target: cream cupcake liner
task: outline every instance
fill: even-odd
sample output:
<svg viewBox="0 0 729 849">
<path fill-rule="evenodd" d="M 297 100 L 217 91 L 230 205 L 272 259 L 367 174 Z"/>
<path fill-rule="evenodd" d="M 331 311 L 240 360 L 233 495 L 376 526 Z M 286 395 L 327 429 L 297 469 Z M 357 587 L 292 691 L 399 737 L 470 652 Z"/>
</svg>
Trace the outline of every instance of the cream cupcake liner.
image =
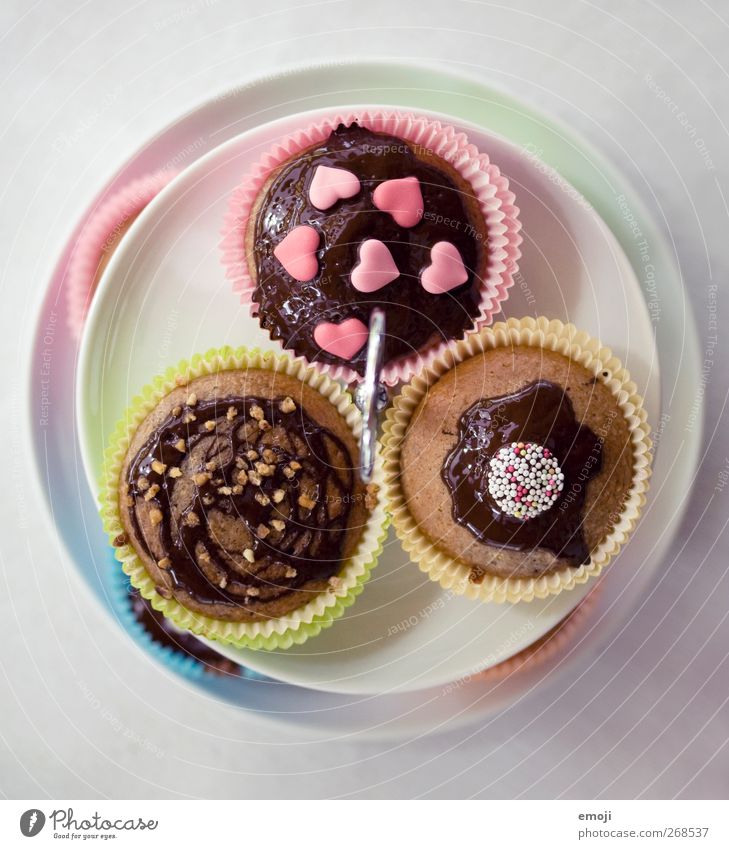
<svg viewBox="0 0 729 849">
<path fill-rule="evenodd" d="M 387 413 L 383 434 L 385 478 L 389 505 L 397 534 L 405 550 L 424 573 L 445 588 L 473 599 L 485 602 L 514 602 L 545 598 L 573 588 L 598 575 L 626 542 L 636 523 L 645 500 L 651 469 L 651 442 L 643 401 L 627 371 L 608 348 L 571 324 L 541 317 L 517 319 L 500 322 L 450 346 L 428 369 L 405 386 Z M 593 552 L 590 560 L 576 568 L 567 567 L 534 578 L 487 575 L 479 585 L 469 581 L 471 567 L 444 553 L 421 531 L 407 507 L 399 476 L 401 445 L 412 415 L 426 392 L 440 377 L 459 363 L 485 351 L 506 346 L 529 346 L 557 352 L 582 365 L 610 389 L 629 426 L 633 458 L 633 478 L 620 518 L 613 530 Z"/>
<path fill-rule="evenodd" d="M 181 628 L 202 636 L 240 647 L 271 650 L 288 648 L 315 636 L 341 616 L 361 592 L 381 552 L 389 521 L 384 502 L 384 474 L 381 457 L 375 464 L 373 483 L 378 486 L 377 503 L 371 512 L 356 550 L 342 567 L 336 587 L 318 594 L 310 601 L 285 616 L 253 623 L 230 622 L 209 617 L 188 609 L 173 598 L 165 599 L 156 590 L 155 584 L 144 564 L 130 544 L 114 545 L 124 534 L 118 503 L 118 481 L 127 451 L 134 434 L 146 417 L 167 393 L 201 376 L 237 369 L 265 369 L 297 378 L 317 391 L 336 408 L 357 438 L 361 428 L 361 416 L 348 393 L 338 383 L 299 360 L 254 349 L 224 347 L 184 360 L 153 380 L 133 400 L 112 434 L 106 453 L 100 490 L 101 516 L 117 559 L 132 583 L 155 608 Z"/>
<path fill-rule="evenodd" d="M 486 267 L 479 281 L 479 312 L 463 336 L 491 323 L 508 296 L 521 254 L 521 220 L 508 180 L 486 154 L 471 144 L 465 134 L 437 120 L 391 109 L 366 109 L 338 111 L 280 139 L 249 171 L 231 197 L 221 233 L 221 260 L 233 287 L 254 318 L 259 314 L 255 299 L 257 282 L 250 274 L 245 247 L 245 233 L 255 200 L 271 173 L 297 154 L 326 139 L 337 126 L 355 123 L 375 132 L 387 133 L 429 150 L 450 164 L 472 187 L 486 225 L 489 249 Z M 406 381 L 429 365 L 449 343 L 444 340 L 385 364 L 380 379 L 389 386 Z M 314 367 L 346 383 L 361 382 L 363 376 L 347 365 L 311 360 Z M 295 354 L 277 337 L 277 344 Z"/>
</svg>

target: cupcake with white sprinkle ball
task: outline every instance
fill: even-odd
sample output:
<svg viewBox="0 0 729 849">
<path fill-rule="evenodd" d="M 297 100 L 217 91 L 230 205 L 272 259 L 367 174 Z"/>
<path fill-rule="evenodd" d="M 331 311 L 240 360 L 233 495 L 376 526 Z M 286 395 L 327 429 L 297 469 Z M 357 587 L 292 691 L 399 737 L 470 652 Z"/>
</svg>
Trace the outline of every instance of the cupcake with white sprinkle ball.
<svg viewBox="0 0 729 849">
<path fill-rule="evenodd" d="M 404 547 L 424 572 L 447 588 L 484 601 L 518 601 L 539 598 L 568 589 L 598 574 L 629 537 L 644 501 L 650 469 L 650 442 L 642 401 L 624 368 L 607 348 L 571 326 L 542 318 L 515 320 L 489 328 L 451 348 L 403 391 L 390 409 L 385 427 L 385 471 L 394 524 Z"/>
<path fill-rule="evenodd" d="M 534 442 L 513 442 L 498 450 L 489 461 L 486 477 L 488 493 L 500 511 L 517 519 L 529 520 L 550 509 L 559 497 L 564 487 L 564 475 L 554 456 L 546 447 Z"/>
</svg>

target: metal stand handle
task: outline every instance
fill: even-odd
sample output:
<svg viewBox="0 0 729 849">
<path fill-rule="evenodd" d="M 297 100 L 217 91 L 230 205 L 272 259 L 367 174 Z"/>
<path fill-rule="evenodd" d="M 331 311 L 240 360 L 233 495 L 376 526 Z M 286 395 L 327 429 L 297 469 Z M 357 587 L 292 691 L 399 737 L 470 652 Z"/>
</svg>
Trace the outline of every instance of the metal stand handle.
<svg viewBox="0 0 729 849">
<path fill-rule="evenodd" d="M 362 413 L 363 422 L 360 443 L 361 466 L 360 475 L 363 483 L 369 483 L 372 478 L 376 453 L 379 413 L 386 407 L 388 400 L 387 389 L 379 380 L 381 371 L 385 336 L 385 315 L 383 309 L 375 308 L 370 315 L 368 344 L 364 380 L 356 389 L 354 399 L 356 405 Z"/>
</svg>

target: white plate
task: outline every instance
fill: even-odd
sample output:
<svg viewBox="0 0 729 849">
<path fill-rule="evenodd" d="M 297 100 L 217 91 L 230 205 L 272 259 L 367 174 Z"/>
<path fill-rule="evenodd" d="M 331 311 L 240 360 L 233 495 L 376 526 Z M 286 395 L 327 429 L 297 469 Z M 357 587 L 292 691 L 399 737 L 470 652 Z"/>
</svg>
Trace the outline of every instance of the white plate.
<svg viewBox="0 0 729 849">
<path fill-rule="evenodd" d="M 284 118 L 249 131 L 221 145 L 186 170 L 155 199 L 134 224 L 110 262 L 95 297 L 80 352 L 77 385 L 78 433 L 88 481 L 95 492 L 105 443 L 131 397 L 159 371 L 209 347 L 244 344 L 276 349 L 234 295 L 220 265 L 218 241 L 228 197 L 252 163 L 279 137 L 323 114 L 316 111 Z M 586 592 L 586 587 L 527 605 L 482 605 L 446 594 L 411 565 L 392 534 L 378 567 L 358 602 L 331 629 L 300 647 L 276 653 L 224 650 L 250 668 L 287 682 L 329 691 L 356 694 L 393 693 L 440 686 L 503 660 L 540 637 L 566 615 Z M 426 113 L 465 129 L 473 143 L 488 154 L 509 178 L 521 210 L 524 239 L 520 273 L 504 310 L 506 315 L 543 314 L 575 323 L 612 347 L 630 371 L 646 401 L 650 421 L 659 420 L 658 360 L 649 314 L 632 267 L 609 229 L 576 191 L 527 151 L 475 126 L 435 113 Z M 628 569 L 630 545 L 620 559 Z"/>
<path fill-rule="evenodd" d="M 643 279 L 646 297 L 654 307 L 654 329 L 660 357 L 664 395 L 656 436 L 661 437 L 653 469 L 651 497 L 630 546 L 626 570 L 621 557 L 602 579 L 600 596 L 581 635 L 542 664 L 495 682 L 471 677 L 454 685 L 406 694 L 361 698 L 242 678 L 220 679 L 205 675 L 190 683 L 210 697 L 211 712 L 223 701 L 246 710 L 253 716 L 289 725 L 320 740 L 350 739 L 359 734 L 396 740 L 472 725 L 525 699 L 537 711 L 536 692 L 549 699 L 577 677 L 640 608 L 660 579 L 660 570 L 686 506 L 697 463 L 702 427 L 702 404 L 694 389 L 700 363 L 697 335 L 671 247 L 643 203 L 634 185 L 573 130 L 504 91 L 488 87 L 482 79 L 433 64 L 373 60 L 291 69 L 216 94 L 164 128 L 123 163 L 104 190 L 112 192 L 137 176 L 170 164 L 187 165 L 219 143 L 262 122 L 289 114 L 293 108 L 339 107 L 358 100 L 404 104 L 415 110 L 438 109 L 492 128 L 549 162 L 585 193 L 598 208 Z M 35 461 L 37 489 L 46 503 L 59 548 L 83 580 L 78 586 L 89 604 L 98 602 L 118 624 L 120 615 L 114 601 L 111 553 L 82 470 L 75 430 L 74 389 L 77 346 L 66 329 L 63 286 L 70 250 L 100 190 L 90 186 L 87 198 L 78 197 L 77 221 L 58 237 L 57 251 L 50 252 L 45 277 L 48 287 L 38 295 L 36 331 L 29 343 L 27 397 L 29 450 Z M 56 329 L 51 389 L 52 419 L 46 423 L 38 415 L 37 399 L 42 395 L 47 377 L 36 364 L 51 322 Z M 645 273 L 644 239 L 656 281 L 660 281 L 659 300 Z M 135 688 L 132 665 L 120 670 L 119 686 Z M 160 689 L 155 698 L 164 699 L 169 668 L 160 666 Z M 685 428 L 685 409 L 693 412 L 694 426 Z"/>
</svg>

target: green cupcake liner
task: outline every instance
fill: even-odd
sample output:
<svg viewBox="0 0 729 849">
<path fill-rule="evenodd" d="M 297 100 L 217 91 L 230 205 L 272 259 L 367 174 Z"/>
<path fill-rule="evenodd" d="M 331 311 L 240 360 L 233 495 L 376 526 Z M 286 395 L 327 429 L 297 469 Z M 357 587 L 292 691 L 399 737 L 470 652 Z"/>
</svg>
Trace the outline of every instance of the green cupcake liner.
<svg viewBox="0 0 729 849">
<path fill-rule="evenodd" d="M 361 417 L 349 394 L 339 383 L 310 367 L 301 359 L 243 347 L 235 349 L 226 346 L 193 356 L 158 376 L 133 399 L 111 435 L 105 455 L 99 497 L 104 528 L 114 549 L 115 555 L 131 582 L 154 607 L 178 626 L 199 635 L 238 647 L 269 650 L 284 649 L 301 644 L 330 626 L 351 606 L 362 591 L 381 553 L 390 520 L 385 508 L 383 468 L 381 458 L 376 461 L 372 482 L 378 486 L 376 506 L 372 510 L 356 550 L 343 566 L 336 589 L 317 594 L 313 599 L 285 616 L 253 623 L 230 622 L 209 617 L 187 609 L 175 599 L 166 599 L 158 593 L 154 582 L 132 546 L 114 544 L 124 533 L 118 502 L 118 480 L 133 434 L 158 402 L 172 390 L 204 375 L 239 369 L 263 369 L 284 373 L 309 385 L 332 403 L 358 438 L 361 427 Z"/>
</svg>

